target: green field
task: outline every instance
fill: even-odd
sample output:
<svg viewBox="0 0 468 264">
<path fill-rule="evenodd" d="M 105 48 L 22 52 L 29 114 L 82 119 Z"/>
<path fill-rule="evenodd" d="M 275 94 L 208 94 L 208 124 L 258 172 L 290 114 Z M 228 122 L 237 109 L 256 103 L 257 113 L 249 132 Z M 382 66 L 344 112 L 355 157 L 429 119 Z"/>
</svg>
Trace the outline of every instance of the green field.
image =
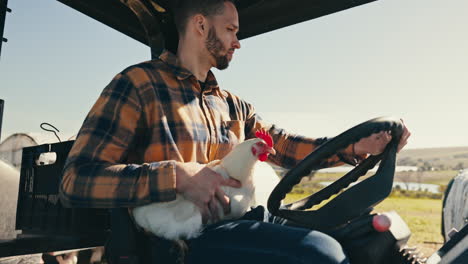
<svg viewBox="0 0 468 264">
<path fill-rule="evenodd" d="M 441 233 L 442 200 L 432 199 L 420 199 L 412 198 L 392 197 L 385 200 L 375 208 L 375 212 L 382 212 L 394 210 L 403 218 L 410 228 L 413 234 L 410 240 L 409 244 L 424 244 L 436 242 L 437 243 L 442 243 L 443 239 Z"/>
</svg>

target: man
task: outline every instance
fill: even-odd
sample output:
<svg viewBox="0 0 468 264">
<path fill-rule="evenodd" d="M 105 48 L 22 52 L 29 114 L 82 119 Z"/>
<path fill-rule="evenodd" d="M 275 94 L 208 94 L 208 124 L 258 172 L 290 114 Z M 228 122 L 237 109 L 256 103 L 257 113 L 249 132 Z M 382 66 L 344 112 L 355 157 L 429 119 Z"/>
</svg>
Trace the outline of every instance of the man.
<svg viewBox="0 0 468 264">
<path fill-rule="evenodd" d="M 254 136 L 254 132 L 261 128 L 267 129 L 273 137 L 277 154 L 269 160 L 284 167 L 292 167 L 325 140 L 290 135 L 282 130 L 262 122 L 252 106 L 229 92 L 220 89 L 210 68 L 215 67 L 221 70 L 227 68 L 235 51 L 241 47 L 236 35 L 239 29 L 238 13 L 232 0 L 203 0 L 199 1 L 180 1 L 175 13 L 175 20 L 179 35 L 179 45 L 176 55 L 166 51 L 158 59 L 132 66 L 122 72 L 106 87 L 86 118 L 68 158 L 61 187 L 61 199 L 64 204 L 79 207 L 133 207 L 154 202 L 172 201 L 178 192 L 200 208 L 204 221 L 213 219 L 219 203 L 227 211 L 229 207 L 229 200 L 220 188 L 221 185 L 240 187 L 240 183 L 232 179 L 225 180 L 219 175 L 205 166 L 210 161 L 223 158 L 237 143 Z M 240 220 L 209 226 L 200 237 L 188 241 L 190 248 L 186 263 L 291 263 L 346 263 L 347 259 L 339 244 L 331 238 L 319 232 L 253 220 Z M 392 137 L 382 132 L 361 140 L 322 163 L 325 167 L 344 162 L 355 164 L 368 154 L 379 154 Z M 399 148 L 406 144 L 409 133 L 406 128 Z"/>
</svg>

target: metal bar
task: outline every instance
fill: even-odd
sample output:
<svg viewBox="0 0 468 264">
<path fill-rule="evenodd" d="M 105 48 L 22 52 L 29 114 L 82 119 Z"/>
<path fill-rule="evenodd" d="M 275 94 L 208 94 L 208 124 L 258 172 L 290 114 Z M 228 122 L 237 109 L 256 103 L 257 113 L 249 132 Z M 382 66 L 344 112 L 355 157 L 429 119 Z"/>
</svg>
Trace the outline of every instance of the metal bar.
<svg viewBox="0 0 468 264">
<path fill-rule="evenodd" d="M 2 128 L 3 116 L 4 100 L 0 99 L 0 143 L 1 141 L 1 132 Z"/>
<path fill-rule="evenodd" d="M 7 6 L 8 0 L 0 0 L 0 56 L 1 54 L 2 43 L 7 41 L 7 39 L 3 37 L 4 32 L 4 28 L 6 15 L 7 12 L 11 12 L 11 9 L 7 8 Z"/>
<path fill-rule="evenodd" d="M 151 58 L 153 59 L 158 57 L 162 52 L 164 48 L 164 37 L 162 32 L 161 23 L 151 10 L 155 7 L 146 2 L 138 0 L 120 0 L 131 10 L 132 10 L 139 20 L 146 34 L 147 40 L 151 49 Z"/>
</svg>

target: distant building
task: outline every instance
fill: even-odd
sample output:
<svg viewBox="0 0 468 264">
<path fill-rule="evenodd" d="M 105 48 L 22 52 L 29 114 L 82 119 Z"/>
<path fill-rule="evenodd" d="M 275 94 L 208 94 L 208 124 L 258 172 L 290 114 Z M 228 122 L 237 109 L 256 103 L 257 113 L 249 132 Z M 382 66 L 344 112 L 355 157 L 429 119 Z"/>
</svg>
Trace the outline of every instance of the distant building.
<svg viewBox="0 0 468 264">
<path fill-rule="evenodd" d="M 54 143 L 58 142 L 58 140 L 53 133 L 15 133 L 8 137 L 0 143 L 0 159 L 6 162 L 19 169 L 21 165 L 22 153 L 22 148 L 33 146 L 50 143 Z M 61 138 L 62 141 L 74 139 L 76 136 L 65 138 Z"/>
</svg>

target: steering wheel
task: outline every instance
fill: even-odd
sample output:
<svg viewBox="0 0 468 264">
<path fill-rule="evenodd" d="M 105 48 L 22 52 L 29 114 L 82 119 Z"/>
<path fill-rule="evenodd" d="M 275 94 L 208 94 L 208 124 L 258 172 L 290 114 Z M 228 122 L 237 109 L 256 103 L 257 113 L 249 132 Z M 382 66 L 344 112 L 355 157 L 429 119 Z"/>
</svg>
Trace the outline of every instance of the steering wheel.
<svg viewBox="0 0 468 264">
<path fill-rule="evenodd" d="M 343 225 L 360 216 L 370 212 L 374 206 L 386 198 L 391 193 L 395 168 L 397 148 L 403 131 L 403 124 L 400 119 L 389 117 L 379 117 L 357 125 L 324 143 L 302 160 L 284 176 L 271 193 L 268 200 L 268 209 L 274 215 L 287 219 L 294 225 L 305 227 L 321 231 L 330 231 Z M 294 186 L 299 183 L 304 176 L 308 176 L 312 171 L 320 168 L 320 162 L 361 139 L 382 131 L 390 131 L 392 139 L 382 154 L 369 157 L 341 178 L 319 191 L 301 200 L 280 207 L 281 202 Z M 376 165 L 380 160 L 380 164 L 376 174 L 352 186 L 318 209 L 305 211 L 338 193 L 360 178 Z"/>
</svg>

